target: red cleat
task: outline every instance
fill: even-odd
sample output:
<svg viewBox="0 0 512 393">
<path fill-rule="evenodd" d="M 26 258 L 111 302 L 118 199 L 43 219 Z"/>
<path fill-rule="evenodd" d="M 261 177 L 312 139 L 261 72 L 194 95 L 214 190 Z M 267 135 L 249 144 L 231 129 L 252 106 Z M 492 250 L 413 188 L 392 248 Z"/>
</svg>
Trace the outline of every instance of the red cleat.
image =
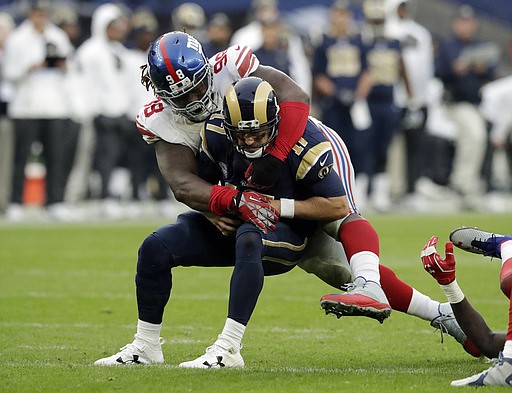
<svg viewBox="0 0 512 393">
<path fill-rule="evenodd" d="M 382 289 L 377 283 L 371 281 L 367 281 L 359 276 L 354 282 L 349 290 L 344 294 L 329 294 L 322 297 L 320 303 L 326 314 L 335 314 L 339 319 L 343 316 L 364 316 L 376 319 L 381 323 L 390 315 L 392 310 Z"/>
</svg>

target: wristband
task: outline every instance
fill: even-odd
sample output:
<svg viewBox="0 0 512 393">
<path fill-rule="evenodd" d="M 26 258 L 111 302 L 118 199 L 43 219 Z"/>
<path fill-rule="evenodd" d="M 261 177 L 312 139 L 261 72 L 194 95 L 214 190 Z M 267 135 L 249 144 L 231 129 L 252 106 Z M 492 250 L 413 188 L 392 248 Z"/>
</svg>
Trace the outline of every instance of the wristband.
<svg viewBox="0 0 512 393">
<path fill-rule="evenodd" d="M 464 298 L 465 296 L 455 279 L 454 281 L 448 284 L 444 285 L 440 285 L 440 286 L 444 292 L 450 304 L 455 304 L 461 302 Z"/>
<path fill-rule="evenodd" d="M 294 216 L 294 206 L 295 200 L 293 199 L 285 199 L 283 198 L 279 200 L 281 205 L 280 212 L 280 217 L 285 218 L 293 218 Z"/>
</svg>

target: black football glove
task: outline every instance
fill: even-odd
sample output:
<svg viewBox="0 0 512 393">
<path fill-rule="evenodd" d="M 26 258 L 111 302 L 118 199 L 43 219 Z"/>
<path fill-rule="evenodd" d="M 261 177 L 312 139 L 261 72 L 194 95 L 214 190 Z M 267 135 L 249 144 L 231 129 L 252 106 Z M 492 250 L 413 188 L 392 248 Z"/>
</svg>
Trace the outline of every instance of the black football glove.
<svg viewBox="0 0 512 393">
<path fill-rule="evenodd" d="M 281 169 L 283 162 L 277 158 L 271 155 L 267 155 L 267 156 L 254 160 L 249 166 L 245 173 L 245 177 L 249 185 L 255 189 L 264 190 L 272 187 L 277 181 L 280 175 Z"/>
</svg>

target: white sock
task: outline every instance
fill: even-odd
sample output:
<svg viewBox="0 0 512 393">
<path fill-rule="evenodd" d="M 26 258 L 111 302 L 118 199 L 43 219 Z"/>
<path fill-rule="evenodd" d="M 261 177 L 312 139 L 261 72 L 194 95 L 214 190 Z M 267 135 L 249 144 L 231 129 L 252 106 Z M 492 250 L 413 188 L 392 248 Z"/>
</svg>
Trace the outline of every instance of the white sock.
<svg viewBox="0 0 512 393">
<path fill-rule="evenodd" d="M 421 293 L 414 289 L 410 304 L 407 311 L 407 314 L 415 316 L 425 320 L 430 321 L 439 315 L 438 308 L 440 303 Z"/>
<path fill-rule="evenodd" d="M 148 342 L 152 344 L 158 344 L 160 339 L 160 335 L 162 324 L 154 324 L 147 322 L 143 321 L 139 319 L 137 326 L 137 338 L 141 339 Z"/>
<path fill-rule="evenodd" d="M 502 352 L 503 353 L 503 357 L 508 358 L 512 358 L 512 340 L 507 340 L 505 343 L 504 348 Z"/>
<path fill-rule="evenodd" d="M 379 261 L 379 257 L 375 253 L 368 251 L 364 251 L 354 254 L 350 259 L 350 266 L 354 277 L 362 277 L 369 281 L 373 281 L 380 284 Z"/>
<path fill-rule="evenodd" d="M 243 336 L 245 332 L 246 326 L 233 320 L 234 319 L 227 318 L 224 328 L 221 334 L 219 334 L 218 338 L 215 344 L 225 349 L 233 348 L 237 350 L 241 349 L 241 344 Z"/>
<path fill-rule="evenodd" d="M 500 247 L 501 247 L 501 254 L 502 264 L 509 259 L 512 258 L 512 240 L 508 240 L 504 242 L 503 242 Z"/>
</svg>

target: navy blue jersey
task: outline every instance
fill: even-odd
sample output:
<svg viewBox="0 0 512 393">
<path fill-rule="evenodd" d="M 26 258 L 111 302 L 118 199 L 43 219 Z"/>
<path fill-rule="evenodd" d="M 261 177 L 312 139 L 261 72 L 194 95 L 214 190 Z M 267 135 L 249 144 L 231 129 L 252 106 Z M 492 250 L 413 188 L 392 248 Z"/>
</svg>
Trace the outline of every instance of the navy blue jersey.
<svg viewBox="0 0 512 393">
<path fill-rule="evenodd" d="M 368 97 L 368 101 L 375 101 L 393 103 L 393 91 L 394 85 L 400 80 L 401 66 L 400 60 L 401 54 L 401 45 L 399 41 L 395 39 L 386 39 L 382 38 L 369 45 L 367 52 L 367 56 L 368 68 L 370 72 L 373 83 L 373 87 Z"/>
<path fill-rule="evenodd" d="M 288 155 L 281 171 L 280 177 L 274 186 L 263 193 L 271 198 L 286 198 L 303 200 L 313 196 L 328 197 L 344 196 L 346 192 L 341 179 L 333 168 L 333 153 L 330 142 L 320 128 L 313 122 L 309 120 L 303 135 Z M 223 119 L 222 114 L 213 114 L 203 128 L 201 149 L 199 163 L 199 176 L 213 184 L 231 185 L 241 190 L 250 189 L 243 176 L 249 165 L 250 161 L 235 151 L 231 142 L 227 139 L 222 125 Z"/>
<path fill-rule="evenodd" d="M 455 37 L 441 43 L 437 60 L 436 71 L 438 75 L 444 83 L 446 89 L 450 95 L 449 99 L 458 102 L 468 102 L 476 105 L 480 103 L 481 99 L 481 90 L 482 86 L 496 78 L 497 65 L 498 57 L 495 61 L 487 62 L 493 58 L 485 58 L 489 45 L 476 40 L 463 41 Z M 453 64 L 458 60 L 464 59 L 467 62 L 476 61 L 472 58 L 476 58 L 482 63 L 486 64 L 485 72 L 476 72 L 471 66 L 468 71 L 462 74 L 458 74 L 453 71 Z"/>
<path fill-rule="evenodd" d="M 317 47 L 314 51 L 312 71 L 314 75 L 321 74 L 327 75 L 333 82 L 336 86 L 339 95 L 354 95 L 358 80 L 361 74 L 367 67 L 365 48 L 359 36 L 355 36 L 344 39 L 331 37 L 324 35 L 322 44 Z"/>
</svg>

